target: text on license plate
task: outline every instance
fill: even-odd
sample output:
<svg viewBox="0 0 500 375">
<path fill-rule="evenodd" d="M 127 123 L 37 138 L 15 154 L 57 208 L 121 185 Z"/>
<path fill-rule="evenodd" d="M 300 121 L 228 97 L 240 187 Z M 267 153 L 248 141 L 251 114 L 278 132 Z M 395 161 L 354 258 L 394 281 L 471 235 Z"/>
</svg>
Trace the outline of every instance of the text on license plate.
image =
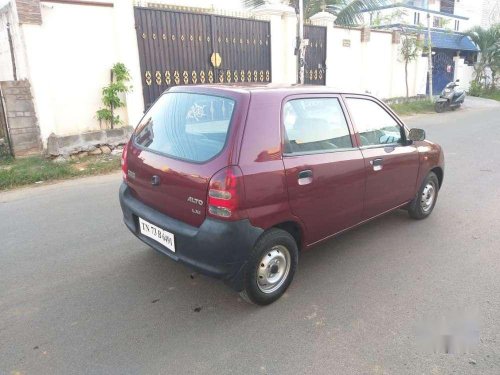
<svg viewBox="0 0 500 375">
<path fill-rule="evenodd" d="M 153 239 L 166 247 L 175 253 L 175 247 L 174 236 L 173 234 L 158 227 L 146 221 L 139 217 L 139 223 L 141 235 L 142 234 L 152 239 Z"/>
</svg>

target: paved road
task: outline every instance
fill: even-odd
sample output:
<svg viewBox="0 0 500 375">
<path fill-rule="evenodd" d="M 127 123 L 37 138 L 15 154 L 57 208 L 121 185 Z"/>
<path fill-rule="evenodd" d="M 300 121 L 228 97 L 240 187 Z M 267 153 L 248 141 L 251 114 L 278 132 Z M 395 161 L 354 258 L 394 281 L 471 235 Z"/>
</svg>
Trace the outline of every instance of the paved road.
<svg viewBox="0 0 500 375">
<path fill-rule="evenodd" d="M 429 374 L 500 374 L 500 108 L 474 108 L 450 113 L 415 117 L 407 121 L 410 125 L 426 128 L 429 138 L 444 145 L 447 162 L 445 181 L 435 212 L 429 219 L 419 222 L 411 221 L 403 211 L 392 213 L 303 254 L 294 283 L 281 301 L 264 308 L 248 305 L 221 283 L 201 276 L 191 277 L 190 271 L 149 249 L 129 234 L 122 223 L 117 194 L 120 175 L 91 178 L 0 194 L 0 374 Z M 466 326 L 472 330 L 469 353 L 455 354 L 434 353 L 426 340 L 425 327 L 433 327 L 432 321 L 450 322 L 456 321 L 452 341 Z"/>
</svg>

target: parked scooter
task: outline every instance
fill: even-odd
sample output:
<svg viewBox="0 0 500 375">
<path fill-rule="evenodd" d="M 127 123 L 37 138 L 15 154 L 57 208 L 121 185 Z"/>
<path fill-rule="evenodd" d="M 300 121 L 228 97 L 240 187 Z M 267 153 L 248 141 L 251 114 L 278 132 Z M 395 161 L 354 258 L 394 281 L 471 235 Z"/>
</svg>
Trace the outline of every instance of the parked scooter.
<svg viewBox="0 0 500 375">
<path fill-rule="evenodd" d="M 435 108 L 436 112 L 440 113 L 444 111 L 449 109 L 454 110 L 460 107 L 463 103 L 466 95 L 464 89 L 456 89 L 459 85 L 459 80 L 455 80 L 457 81 L 448 83 L 441 93 L 435 104 Z"/>
</svg>

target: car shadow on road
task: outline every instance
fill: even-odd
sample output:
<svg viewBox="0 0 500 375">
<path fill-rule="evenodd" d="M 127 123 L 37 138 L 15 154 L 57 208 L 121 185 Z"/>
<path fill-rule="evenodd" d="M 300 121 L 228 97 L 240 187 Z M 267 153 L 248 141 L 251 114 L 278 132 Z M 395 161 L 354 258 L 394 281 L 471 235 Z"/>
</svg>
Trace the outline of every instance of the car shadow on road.
<svg viewBox="0 0 500 375">
<path fill-rule="evenodd" d="M 195 273 L 186 266 L 173 261 L 167 257 L 141 244 L 129 263 L 130 269 L 123 269 L 123 278 L 140 280 L 139 285 L 130 291 L 139 295 L 146 292 L 150 297 L 151 303 L 159 304 L 166 303 L 170 304 L 174 303 L 178 304 L 177 308 L 195 313 L 206 312 L 215 312 L 222 310 L 239 314 L 245 311 L 254 312 L 256 307 L 246 303 L 232 290 L 221 281 Z M 386 215 L 336 237 L 330 239 L 308 251 L 304 251 L 301 255 L 298 271 L 294 281 L 284 297 L 274 305 L 301 298 L 304 290 L 319 288 L 326 283 L 335 282 L 335 275 L 333 271 L 342 264 L 341 278 L 350 273 L 354 275 L 359 272 L 356 261 L 357 257 L 365 257 L 366 253 L 373 250 L 374 238 L 387 238 L 390 244 L 394 245 L 394 227 L 398 228 L 399 235 L 404 236 L 409 229 L 405 230 L 405 226 L 415 223 L 409 219 L 405 211 L 399 210 Z M 174 295 L 183 296 L 179 298 L 173 298 Z"/>
</svg>

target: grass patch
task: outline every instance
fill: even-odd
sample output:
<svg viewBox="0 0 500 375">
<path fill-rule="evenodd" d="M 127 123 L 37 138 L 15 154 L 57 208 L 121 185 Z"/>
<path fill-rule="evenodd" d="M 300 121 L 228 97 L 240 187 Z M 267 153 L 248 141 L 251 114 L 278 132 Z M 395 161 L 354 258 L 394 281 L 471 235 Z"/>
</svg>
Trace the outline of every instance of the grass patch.
<svg viewBox="0 0 500 375">
<path fill-rule="evenodd" d="M 486 87 L 483 85 L 474 81 L 470 83 L 470 87 L 468 92 L 470 96 L 479 97 L 500 101 L 500 89 L 498 88 Z"/>
<path fill-rule="evenodd" d="M 390 104 L 390 107 L 399 115 L 410 115 L 414 114 L 423 113 L 435 112 L 434 103 L 427 100 L 419 100 L 421 101 L 404 102 L 400 103 Z"/>
<path fill-rule="evenodd" d="M 486 91 L 485 91 L 480 95 L 481 97 L 495 100 L 500 101 L 500 90 L 488 90 Z"/>
<path fill-rule="evenodd" d="M 14 159 L 12 158 L 6 158 L 0 159 L 0 190 L 4 190 L 26 185 L 32 184 L 37 182 L 58 180 L 70 178 L 108 173 L 120 169 L 120 156 L 102 155 L 101 156 L 84 158 L 76 161 L 72 161 L 57 163 L 43 157 L 31 157 Z"/>
</svg>

